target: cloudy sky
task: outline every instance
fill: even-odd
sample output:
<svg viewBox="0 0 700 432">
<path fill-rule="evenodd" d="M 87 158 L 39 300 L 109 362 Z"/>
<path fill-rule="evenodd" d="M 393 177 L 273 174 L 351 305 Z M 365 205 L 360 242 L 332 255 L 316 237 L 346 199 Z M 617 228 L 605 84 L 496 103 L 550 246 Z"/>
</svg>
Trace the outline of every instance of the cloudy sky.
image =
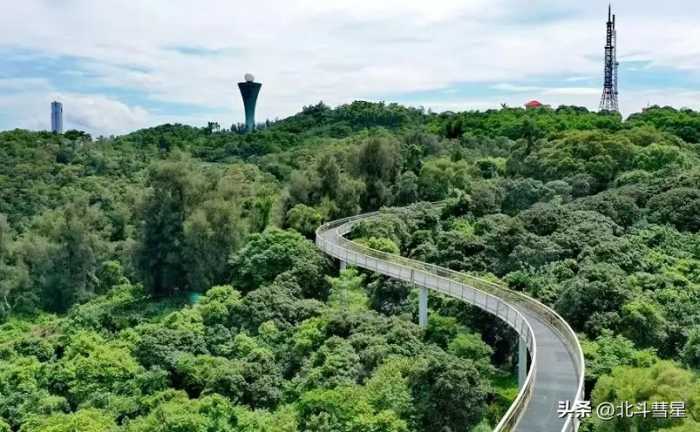
<svg viewBox="0 0 700 432">
<path fill-rule="evenodd" d="M 1 0 L 0 27 L 0 130 L 16 128 L 48 129 L 50 100 L 63 101 L 66 127 L 86 130 L 96 134 L 117 134 L 160 123 L 179 122 L 200 126 L 211 120 L 226 126 L 244 119 L 236 82 L 248 71 L 264 84 L 258 106 L 258 120 L 285 117 L 321 100 L 333 106 L 358 99 L 394 102 L 430 108 L 434 111 L 484 109 L 504 104 L 519 105 L 533 98 L 552 105 L 573 104 L 597 108 L 602 83 L 602 62 L 607 1 L 591 0 L 148 0 Z M 650 104 L 700 108 L 700 4 L 697 0 L 618 0 L 612 5 L 618 17 L 621 107 L 626 115 Z"/>
</svg>

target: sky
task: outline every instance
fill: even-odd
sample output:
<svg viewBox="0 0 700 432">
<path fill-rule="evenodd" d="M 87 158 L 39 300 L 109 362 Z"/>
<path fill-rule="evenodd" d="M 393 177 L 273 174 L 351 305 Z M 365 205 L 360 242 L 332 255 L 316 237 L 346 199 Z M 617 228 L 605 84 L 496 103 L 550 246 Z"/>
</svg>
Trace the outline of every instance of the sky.
<svg viewBox="0 0 700 432">
<path fill-rule="evenodd" d="M 249 71 L 263 84 L 257 109 L 257 120 L 283 118 L 321 101 L 333 106 L 359 100 L 396 102 L 440 112 L 497 108 L 503 103 L 517 107 L 534 98 L 549 105 L 581 105 L 596 110 L 602 89 L 603 57 L 608 1 L 594 0 L 346 0 L 142 0 L 0 0 L 0 130 L 23 128 L 40 130 L 50 128 L 50 101 L 63 101 L 65 128 L 83 129 L 95 135 L 121 134 L 144 127 L 177 122 L 201 127 L 214 120 L 225 127 L 245 120 L 237 83 Z M 616 0 L 612 6 L 617 15 L 620 104 L 625 115 L 652 104 L 700 109 L 700 2 L 693 0 Z"/>
</svg>

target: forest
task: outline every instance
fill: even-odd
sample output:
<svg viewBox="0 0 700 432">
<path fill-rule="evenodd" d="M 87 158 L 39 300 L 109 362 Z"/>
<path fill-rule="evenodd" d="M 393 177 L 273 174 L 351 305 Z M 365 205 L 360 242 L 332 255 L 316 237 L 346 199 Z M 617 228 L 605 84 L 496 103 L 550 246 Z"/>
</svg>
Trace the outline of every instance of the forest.
<svg viewBox="0 0 700 432">
<path fill-rule="evenodd" d="M 60 135 L 22 130 L 0 132 L 0 400 L 0 432 L 146 431 L 317 432 L 483 432 L 492 430 L 517 394 L 517 337 L 503 322 L 458 301 L 431 293 L 428 327 L 417 326 L 418 294 L 410 285 L 352 267 L 344 270 L 314 247 L 315 228 L 327 221 L 379 209 L 382 217 L 359 224 L 350 235 L 358 243 L 489 279 L 539 299 L 559 312 L 581 337 L 586 362 L 586 397 L 593 402 L 685 401 L 686 418 L 589 418 L 581 427 L 584 432 L 700 431 L 700 112 L 653 106 L 628 117 L 571 106 L 438 113 L 398 105 L 357 101 L 334 108 L 319 103 L 249 134 L 218 128 L 167 124 L 115 137 L 94 137 L 75 129 Z"/>
</svg>

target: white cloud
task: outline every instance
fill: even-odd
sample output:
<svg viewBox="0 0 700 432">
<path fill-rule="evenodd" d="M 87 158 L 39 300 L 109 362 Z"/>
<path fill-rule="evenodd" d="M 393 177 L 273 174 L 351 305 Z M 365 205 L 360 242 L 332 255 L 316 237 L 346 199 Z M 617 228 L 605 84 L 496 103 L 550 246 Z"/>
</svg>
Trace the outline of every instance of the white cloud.
<svg viewBox="0 0 700 432">
<path fill-rule="evenodd" d="M 539 91 L 543 88 L 539 86 L 532 86 L 518 85 L 506 83 L 502 83 L 491 86 L 493 89 L 502 91 L 511 92 L 528 92 Z"/>
<path fill-rule="evenodd" d="M 592 96 L 590 95 L 600 96 L 601 90 L 596 87 L 554 87 L 534 86 L 516 85 L 505 83 L 492 85 L 491 88 L 505 92 L 516 93 L 521 93 L 536 94 L 546 96 Z"/>
<path fill-rule="evenodd" d="M 58 94 L 54 99 L 61 100 L 64 105 L 66 125 L 80 129 L 112 134 L 124 133 L 146 126 L 149 122 L 149 113 L 143 108 L 136 106 L 132 107 L 121 102 L 100 96 L 88 96 L 72 94 Z"/>
<path fill-rule="evenodd" d="M 50 103 L 54 100 L 60 100 L 64 105 L 64 129 L 77 129 L 86 130 L 97 135 L 104 135 L 121 134 L 156 123 L 157 118 L 139 106 L 130 106 L 122 102 L 99 95 L 86 95 L 71 93 L 53 92 L 47 84 L 38 82 L 36 87 L 27 88 L 21 93 L 0 94 L 0 111 L 9 116 L 15 127 L 39 130 L 48 130 L 50 126 Z M 0 89 L 7 85 L 7 80 L 0 80 Z M 16 84 L 24 86 L 22 82 L 28 80 L 20 80 Z"/>
<path fill-rule="evenodd" d="M 585 87 L 561 87 L 555 88 L 544 89 L 543 92 L 545 95 L 556 96 L 592 96 L 590 95 L 600 96 L 601 90 L 597 88 Z"/>
<path fill-rule="evenodd" d="M 572 76 L 567 78 L 566 77 L 565 81 L 570 82 L 576 82 L 585 81 L 593 79 L 593 77 L 589 76 Z"/>
<path fill-rule="evenodd" d="M 36 78 L 8 78 L 6 79 L 0 78 L 0 89 L 3 93 L 8 94 L 11 92 L 23 92 L 29 89 L 35 91 L 39 89 L 45 90 L 50 88 L 47 80 Z"/>
<path fill-rule="evenodd" d="M 76 120 L 96 128 L 122 130 L 158 121 L 204 122 L 207 118 L 227 125 L 244 117 L 236 83 L 249 70 L 264 83 L 258 107 L 259 118 L 283 117 L 320 100 L 336 105 L 358 99 L 378 99 L 409 92 L 441 90 L 462 82 L 478 82 L 514 94 L 510 100 L 520 100 L 518 93 L 532 93 L 555 104 L 570 103 L 596 107 L 599 90 L 583 87 L 542 89 L 517 83 L 548 76 L 570 77 L 570 83 L 600 76 L 607 1 L 515 0 L 383 0 L 259 0 L 253 4 L 227 0 L 152 0 L 147 2 L 108 0 L 73 0 L 67 1 L 27 0 L 4 5 L 0 20 L 0 40 L 4 47 L 23 48 L 57 57 L 66 55 L 87 59 L 82 64 L 87 70 L 86 82 L 130 89 L 147 99 L 206 107 L 222 114 L 161 115 L 103 96 L 72 94 L 77 112 L 65 111 Z M 621 59 L 648 61 L 654 66 L 674 68 L 700 74 L 699 2 L 683 0 L 661 4 L 651 0 L 619 0 L 615 2 L 618 20 Z M 625 111 L 640 107 L 637 96 L 621 94 Z M 172 47 L 197 47 L 207 50 L 207 55 L 188 55 Z M 658 95 L 660 99 L 674 96 L 672 92 Z M 437 105 L 450 105 L 437 99 Z"/>
</svg>

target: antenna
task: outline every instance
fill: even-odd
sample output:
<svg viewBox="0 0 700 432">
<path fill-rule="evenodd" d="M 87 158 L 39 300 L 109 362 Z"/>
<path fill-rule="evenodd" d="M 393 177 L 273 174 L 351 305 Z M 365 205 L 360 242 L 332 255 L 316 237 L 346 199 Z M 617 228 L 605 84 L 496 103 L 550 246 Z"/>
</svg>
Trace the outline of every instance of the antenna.
<svg viewBox="0 0 700 432">
<path fill-rule="evenodd" d="M 611 5 L 609 5 L 607 26 L 605 52 L 604 79 L 603 93 L 601 99 L 599 109 L 602 111 L 619 112 L 618 95 L 618 63 L 616 57 L 616 53 L 617 37 L 615 25 L 615 15 L 612 14 Z"/>
</svg>

